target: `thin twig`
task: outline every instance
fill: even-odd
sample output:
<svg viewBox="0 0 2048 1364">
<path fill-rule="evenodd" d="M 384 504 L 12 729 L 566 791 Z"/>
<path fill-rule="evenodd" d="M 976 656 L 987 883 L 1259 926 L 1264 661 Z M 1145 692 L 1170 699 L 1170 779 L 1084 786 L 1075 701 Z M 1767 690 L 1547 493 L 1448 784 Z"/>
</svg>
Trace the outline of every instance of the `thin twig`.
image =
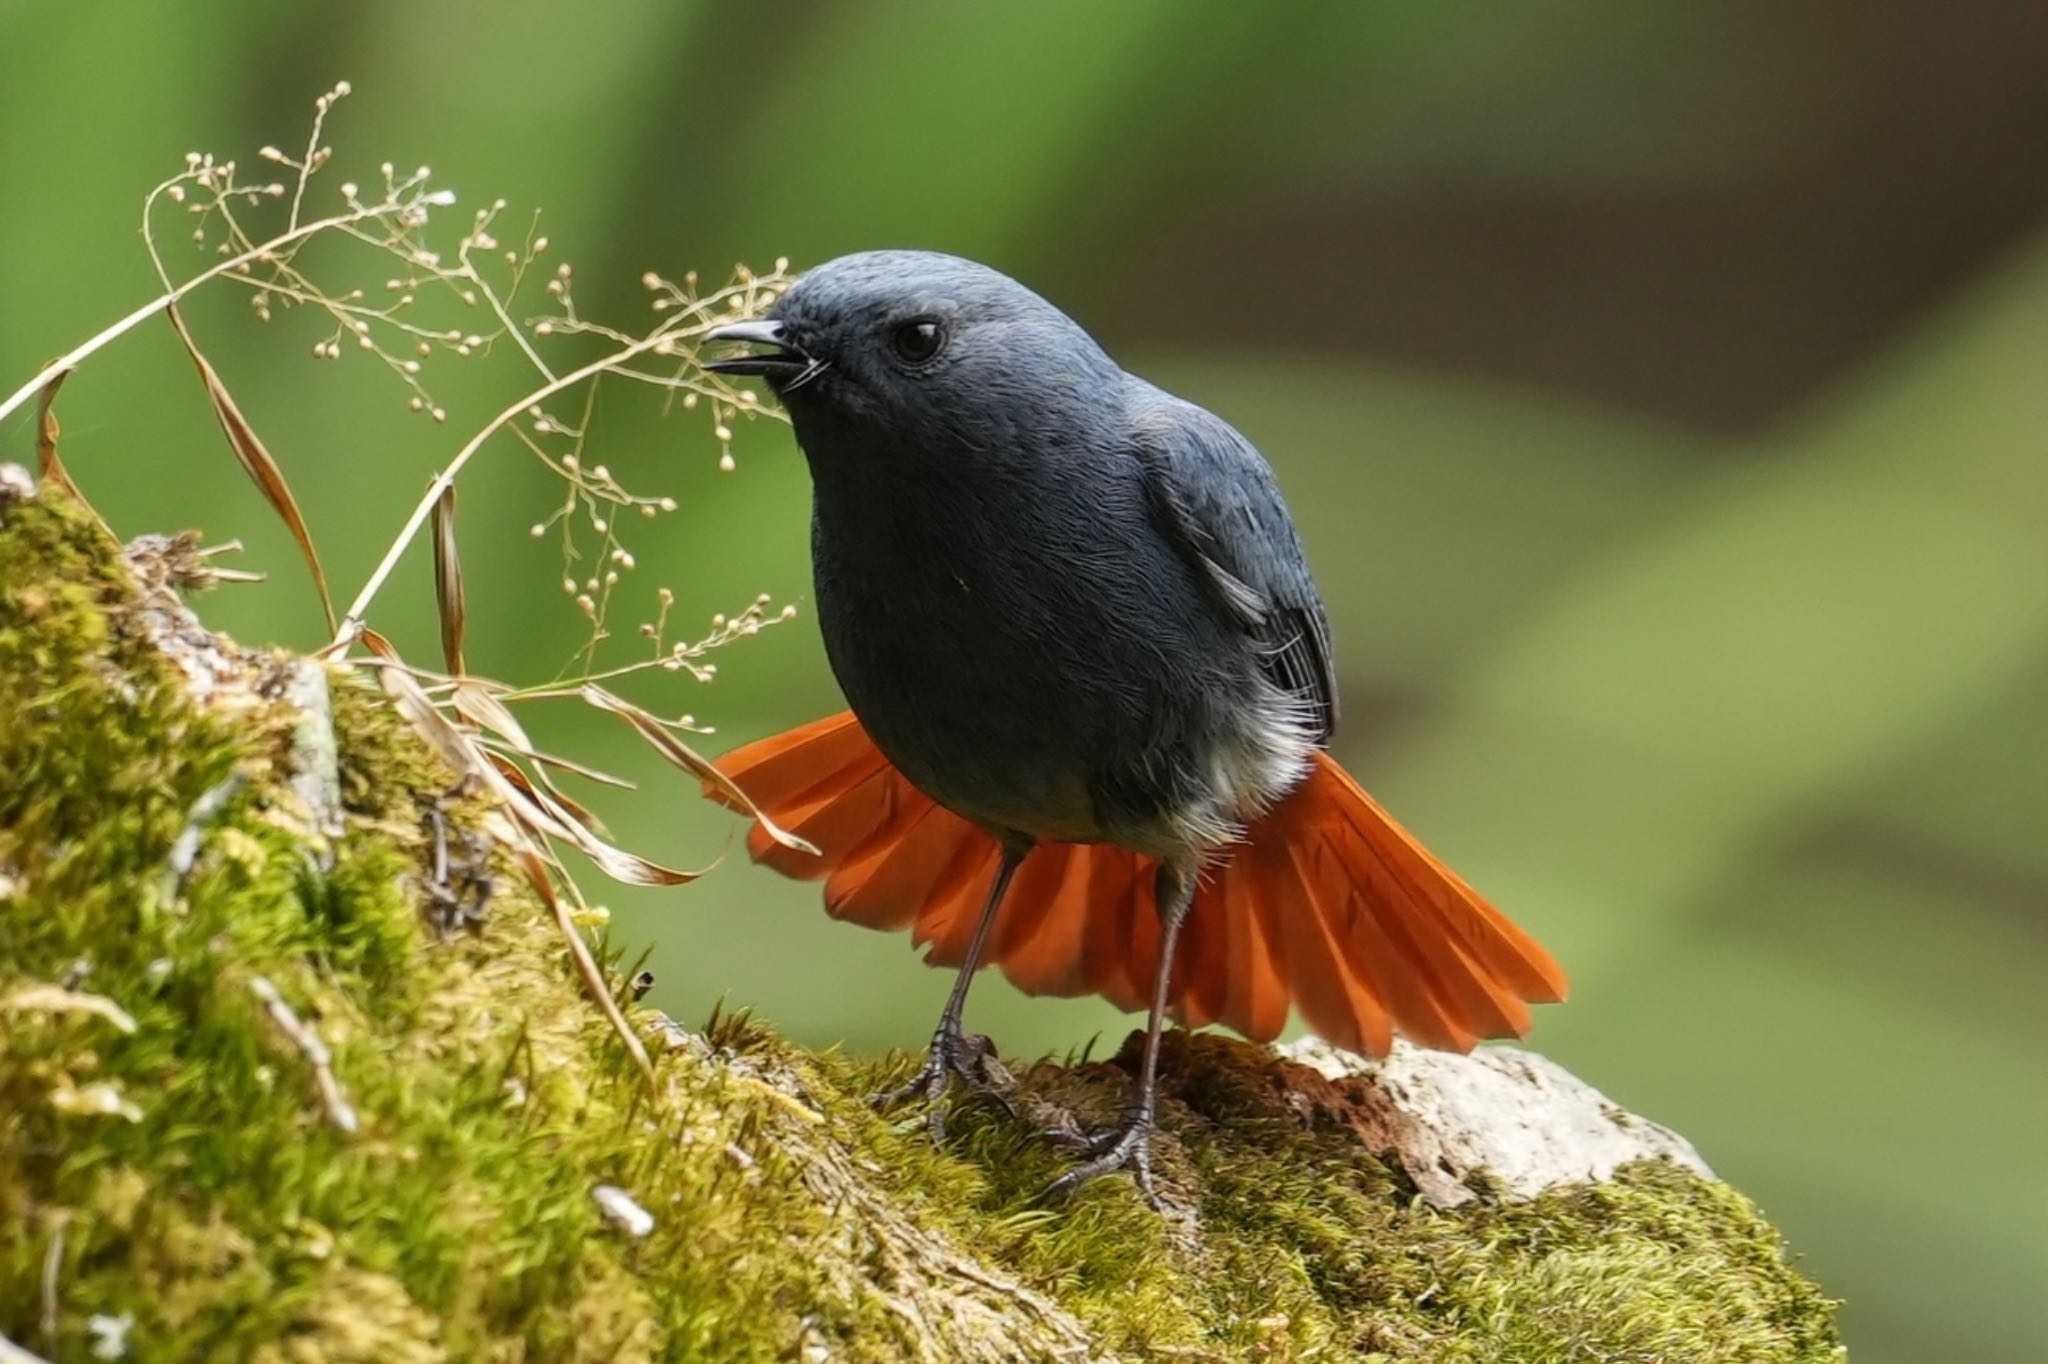
<svg viewBox="0 0 2048 1364">
<path fill-rule="evenodd" d="M 298 1017 L 266 976 L 256 976 L 250 980 L 250 986 L 273 1021 L 301 1051 L 312 1066 L 330 1120 L 344 1132 L 352 1135 L 359 1131 L 360 1119 L 332 1068 L 332 1054 L 317 1034 Z"/>
<path fill-rule="evenodd" d="M 58 374 L 68 374 L 98 350 L 179 302 L 200 287 L 228 273 L 245 268 L 284 247 L 327 230 L 402 211 L 403 205 L 389 203 L 362 207 L 349 213 L 316 220 L 225 260 L 151 300 L 55 360 L 0 403 L 0 421 L 34 398 Z"/>
<path fill-rule="evenodd" d="M 622 361 L 656 349 L 672 336 L 664 329 L 618 351 L 561 376 L 523 396 L 502 411 L 472 437 L 433 481 L 372 575 L 345 614 L 345 621 L 361 620 L 404 552 L 430 517 L 442 495 L 488 439 L 533 406 L 584 381 L 606 372 Z"/>
<path fill-rule="evenodd" d="M 41 1278 L 41 1311 L 40 1326 L 45 1344 L 55 1352 L 59 1326 L 58 1286 L 66 1239 L 67 1217 L 60 1215 L 55 1221 L 43 1262 Z"/>
</svg>

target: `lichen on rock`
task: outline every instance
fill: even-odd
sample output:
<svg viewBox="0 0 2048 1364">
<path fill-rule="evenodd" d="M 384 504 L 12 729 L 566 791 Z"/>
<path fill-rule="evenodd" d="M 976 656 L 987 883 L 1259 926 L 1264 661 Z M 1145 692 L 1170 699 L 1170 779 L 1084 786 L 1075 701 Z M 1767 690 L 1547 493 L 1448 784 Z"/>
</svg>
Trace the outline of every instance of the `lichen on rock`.
<svg viewBox="0 0 2048 1364">
<path fill-rule="evenodd" d="M 962 1102 L 947 1147 L 870 1111 L 863 1096 L 907 1072 L 907 1060 L 804 1053 L 741 1013 L 693 1030 L 645 1009 L 630 1014 L 657 1062 L 651 1093 L 577 983 L 552 919 L 514 874 L 492 876 L 486 910 L 437 935 L 428 923 L 432 826 L 474 832 L 482 814 L 358 675 L 325 670 L 327 743 L 304 659 L 243 650 L 196 627 L 159 555 L 129 561 L 58 494 L 0 505 L 0 1338 L 48 1358 L 87 1358 L 106 1320 L 124 1320 L 127 1357 L 148 1360 L 783 1360 L 1240 1359 L 1818 1361 L 1839 1358 L 1831 1309 L 1750 1202 L 1681 1159 L 1588 1160 L 1589 1178 L 1531 1188 L 1458 1151 L 1451 1194 L 1394 1119 L 1385 1075 L 1202 1034 L 1174 1036 L 1164 1063 L 1159 1216 L 1113 1179 L 1049 1209 L 1036 1196 L 1068 1157 L 1038 1129 L 1113 1116 L 1133 1058 L 1025 1065 L 1007 1102 Z M 608 1185 L 647 1218 L 625 1220 L 595 1192 Z M 357 1119 L 337 1120 L 330 1079 Z"/>
</svg>

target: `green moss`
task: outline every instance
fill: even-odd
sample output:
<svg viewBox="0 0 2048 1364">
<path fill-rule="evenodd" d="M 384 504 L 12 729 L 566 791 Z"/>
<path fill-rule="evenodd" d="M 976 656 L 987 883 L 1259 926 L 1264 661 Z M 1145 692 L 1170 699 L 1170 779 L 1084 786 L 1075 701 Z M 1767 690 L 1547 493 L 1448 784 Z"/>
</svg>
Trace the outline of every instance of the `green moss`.
<svg viewBox="0 0 2048 1364">
<path fill-rule="evenodd" d="M 1840 1358 L 1830 1302 L 1790 1264 L 1774 1228 L 1737 1192 L 1664 1163 L 1640 1162 L 1607 1184 L 1576 1186 L 1518 1205 L 1491 1200 L 1449 1213 L 1428 1206 L 1403 1175 L 1362 1151 L 1348 1116 L 1350 1094 L 1307 1070 L 1278 1067 L 1259 1049 L 1215 1035 L 1168 1036 L 1159 1179 L 1190 1211 L 1161 1220 L 1115 1181 L 1094 1185 L 1058 1214 L 1036 1208 L 1033 1195 L 1061 1170 L 1063 1158 L 1000 1108 L 981 1103 L 960 1111 L 950 1153 L 932 1153 L 917 1133 L 891 1138 L 887 1162 L 917 1190 L 935 1190 L 961 1236 L 1089 1318 L 1106 1346 L 1140 1355 L 1196 1349 L 1224 1359 L 1353 1358 L 1444 1361 L 1826 1361 Z M 1069 1108 L 1095 1123 L 1110 1120 L 1136 1061 L 1135 1038 L 1111 1065 L 1040 1065 L 1024 1073 L 1021 1107 L 1042 1117 Z M 848 1084 L 877 1087 L 904 1074 L 902 1067 L 853 1069 Z"/>
<path fill-rule="evenodd" d="M 364 684 L 333 676 L 346 832 L 321 839 L 287 789 L 291 719 L 272 704 L 200 706 L 150 640 L 136 586 L 87 521 L 48 499 L 0 511 L 0 1220 L 0 1335 L 53 1356 L 83 1357 L 91 1315 L 130 1316 L 132 1358 L 788 1360 L 809 1344 L 844 1360 L 1121 1357 L 1264 1359 L 1820 1361 L 1838 1357 L 1829 1303 L 1789 1265 L 1770 1226 L 1735 1192 L 1666 1166 L 1633 1167 L 1611 1183 L 1440 1213 L 1358 1143 L 1345 1089 L 1221 1037 L 1175 1037 L 1167 1057 L 1159 1177 L 1181 1211 L 1161 1219 L 1114 1179 L 1051 1211 L 1035 1199 L 1068 1159 L 1035 1132 L 1067 1114 L 1098 1123 L 1117 1112 L 1131 1058 L 1025 1069 L 1013 1113 L 986 1100 L 961 1103 L 942 1151 L 917 1124 L 876 1117 L 863 1096 L 904 1075 L 906 1061 L 802 1054 L 742 1014 L 690 1033 L 641 1018 L 658 1058 L 659 1092 L 650 1095 L 570 973 L 552 920 L 503 866 L 480 930 L 436 940 L 419 913 L 430 805 L 464 829 L 482 817 Z M 251 982 L 261 976 L 317 1031 L 362 1120 L 353 1136 L 330 1121 L 307 1059 L 266 1015 Z M 4 1004 L 76 973 L 76 985 L 133 1016 L 129 1034 L 94 1013 Z M 607 1225 L 590 1192 L 600 1182 L 628 1188 L 657 1222 L 639 1241 Z M 180 874 L 172 848 L 211 804 L 192 864 Z M 256 698 L 280 662 L 242 655 Z M 52 1272 L 55 1338 L 42 1329 L 45 1270 Z"/>
</svg>

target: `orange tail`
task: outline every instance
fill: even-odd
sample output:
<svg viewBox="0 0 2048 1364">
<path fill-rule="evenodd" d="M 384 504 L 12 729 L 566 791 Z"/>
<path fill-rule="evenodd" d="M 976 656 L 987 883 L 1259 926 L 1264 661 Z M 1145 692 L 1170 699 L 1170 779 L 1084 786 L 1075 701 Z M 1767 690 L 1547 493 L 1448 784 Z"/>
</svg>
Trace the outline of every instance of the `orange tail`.
<svg viewBox="0 0 2048 1364">
<path fill-rule="evenodd" d="M 1566 980 L 1549 955 L 1404 831 L 1328 754 L 1319 753 L 1309 779 L 1266 816 L 1204 879 L 1183 929 L 1170 1006 L 1189 1027 L 1218 1022 L 1261 1042 L 1283 1031 L 1291 1004 L 1315 1034 L 1352 1051 L 1383 1056 L 1395 1030 L 1424 1046 L 1463 1051 L 1482 1037 L 1524 1034 L 1530 1023 L 1527 1003 L 1563 1000 Z M 1000 855 L 993 837 L 921 794 L 884 759 L 849 712 L 738 749 L 718 763 L 769 816 L 823 850 L 820 857 L 783 848 L 757 827 L 748 838 L 754 857 L 798 879 L 824 878 L 827 912 L 876 929 L 909 929 L 934 965 L 960 962 Z M 1027 993 L 1100 994 L 1128 1011 L 1145 1008 L 1160 946 L 1151 860 L 1108 845 L 1043 844 L 1020 867 L 991 937 L 988 959 Z"/>
</svg>

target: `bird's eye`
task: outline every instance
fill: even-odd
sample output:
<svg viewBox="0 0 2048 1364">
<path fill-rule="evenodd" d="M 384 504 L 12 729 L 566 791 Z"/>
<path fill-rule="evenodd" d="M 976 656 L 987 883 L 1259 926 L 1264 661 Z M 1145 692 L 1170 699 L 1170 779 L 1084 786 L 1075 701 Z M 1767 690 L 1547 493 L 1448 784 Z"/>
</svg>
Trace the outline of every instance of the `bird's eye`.
<svg viewBox="0 0 2048 1364">
<path fill-rule="evenodd" d="M 899 325 L 892 334 L 892 346 L 897 356 L 905 362 L 913 365 L 928 362 L 938 354 L 945 341 L 945 331 L 939 322 L 928 318 L 922 318 Z"/>
</svg>

